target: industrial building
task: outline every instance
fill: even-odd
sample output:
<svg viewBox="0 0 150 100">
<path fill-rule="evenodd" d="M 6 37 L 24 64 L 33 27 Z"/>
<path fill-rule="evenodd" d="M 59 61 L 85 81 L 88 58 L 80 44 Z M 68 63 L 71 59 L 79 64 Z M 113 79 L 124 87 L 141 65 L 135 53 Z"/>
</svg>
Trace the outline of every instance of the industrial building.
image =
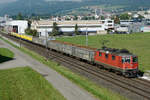
<svg viewBox="0 0 150 100">
<path fill-rule="evenodd" d="M 28 21 L 24 20 L 10 20 L 12 21 L 7 21 L 5 26 L 5 30 L 9 32 L 13 32 L 12 31 L 16 33 L 23 34 L 25 34 L 25 31 L 28 27 Z"/>
<path fill-rule="evenodd" d="M 109 29 L 113 29 L 114 27 L 114 21 L 109 19 L 105 19 L 107 20 L 88 20 L 72 21 L 51 21 L 47 20 L 33 21 L 31 25 L 32 30 L 33 29 L 36 29 L 38 32 L 40 37 L 41 36 L 45 36 L 45 34 L 50 34 L 52 31 L 53 23 L 56 22 L 61 32 L 65 34 L 67 33 L 68 34 L 73 34 L 75 29 L 75 25 L 77 24 L 78 26 L 78 30 L 83 34 L 87 32 L 89 33 L 87 34 L 105 34 L 108 32 L 105 30 Z"/>
</svg>

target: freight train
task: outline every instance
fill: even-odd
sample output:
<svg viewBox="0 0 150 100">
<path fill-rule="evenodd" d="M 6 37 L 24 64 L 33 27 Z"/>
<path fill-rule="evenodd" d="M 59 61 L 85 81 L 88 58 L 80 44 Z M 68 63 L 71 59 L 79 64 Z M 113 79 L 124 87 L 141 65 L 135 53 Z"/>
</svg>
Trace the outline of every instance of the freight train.
<svg viewBox="0 0 150 100">
<path fill-rule="evenodd" d="M 138 57 L 135 55 L 126 50 L 113 49 L 111 48 L 103 47 L 102 49 L 92 48 L 84 46 L 81 46 L 65 42 L 63 42 L 55 40 L 49 40 L 47 43 L 45 39 L 35 38 L 30 36 L 24 35 L 20 35 L 16 33 L 11 33 L 11 35 L 22 39 L 27 40 L 34 43 L 44 46 L 48 47 L 48 48 L 56 51 L 61 52 L 70 56 L 71 56 L 82 59 L 83 60 L 90 62 L 94 64 L 103 66 L 103 67 L 113 71 L 118 72 L 124 76 L 127 77 L 135 77 L 137 76 L 139 71 L 138 68 Z"/>
</svg>

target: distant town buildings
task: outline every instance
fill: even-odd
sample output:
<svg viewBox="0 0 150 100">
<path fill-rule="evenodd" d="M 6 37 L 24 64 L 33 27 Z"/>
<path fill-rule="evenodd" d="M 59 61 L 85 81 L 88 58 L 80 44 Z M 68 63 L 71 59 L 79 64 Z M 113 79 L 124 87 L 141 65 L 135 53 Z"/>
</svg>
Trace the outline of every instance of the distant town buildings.
<svg viewBox="0 0 150 100">
<path fill-rule="evenodd" d="M 12 20 L 13 19 L 8 16 L 10 15 L 5 15 L 4 17 L 0 17 L 0 26 L 3 27 L 4 27 L 7 22 Z"/>
<path fill-rule="evenodd" d="M 53 27 L 53 23 L 56 22 L 60 32 L 64 35 L 71 35 L 75 34 L 75 28 L 76 24 L 78 27 L 78 31 L 82 34 L 86 34 L 86 31 L 89 35 L 94 34 L 107 34 L 107 32 L 114 33 L 126 33 L 145 32 L 150 32 L 150 10 L 146 11 L 138 11 L 137 13 L 133 12 L 129 12 L 125 14 L 126 19 L 128 16 L 129 15 L 131 17 L 125 20 L 121 20 L 121 18 L 118 18 L 118 23 L 115 23 L 115 21 L 111 19 L 113 18 L 115 19 L 117 15 L 107 12 L 105 12 L 101 9 L 97 8 L 89 8 L 92 9 L 94 12 L 85 16 L 86 15 L 77 15 L 79 16 L 72 15 L 56 16 L 52 16 L 48 19 L 32 20 L 31 29 L 36 29 L 39 34 L 39 36 L 45 36 L 49 34 L 51 34 Z M 13 20 L 7 15 L 3 16 L 5 17 L 0 17 L 0 26 L 5 28 L 8 31 L 15 31 L 16 33 L 23 34 L 25 33 L 25 29 L 29 28 L 28 27 L 28 21 L 24 20 Z M 102 17 L 103 15 L 103 19 Z"/>
</svg>

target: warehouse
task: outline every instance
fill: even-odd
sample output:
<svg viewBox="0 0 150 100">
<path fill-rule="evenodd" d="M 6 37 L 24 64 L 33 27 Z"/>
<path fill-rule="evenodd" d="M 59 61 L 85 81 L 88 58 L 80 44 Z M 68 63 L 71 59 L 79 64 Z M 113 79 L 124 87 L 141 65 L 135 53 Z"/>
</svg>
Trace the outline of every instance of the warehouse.
<svg viewBox="0 0 150 100">
<path fill-rule="evenodd" d="M 14 20 L 6 22 L 5 30 L 6 29 L 8 31 L 12 32 L 12 31 L 16 33 L 23 34 L 25 34 L 25 29 L 29 28 L 28 27 L 28 21 L 24 20 Z"/>
<path fill-rule="evenodd" d="M 73 34 L 75 29 L 75 25 L 77 24 L 78 25 L 78 29 L 82 34 L 86 34 L 84 33 L 88 32 L 88 34 L 104 34 L 108 33 L 105 31 L 109 28 L 112 28 L 110 29 L 114 28 L 114 21 L 109 19 L 107 20 L 93 20 L 85 21 L 87 20 L 73 21 L 58 21 L 56 22 L 61 32 L 69 34 Z M 45 36 L 46 33 L 47 35 L 51 33 L 52 32 L 53 24 L 56 21 L 43 20 L 39 20 L 41 21 L 33 21 L 31 27 L 32 29 L 36 29 L 38 32 L 40 37 L 41 36 Z"/>
</svg>

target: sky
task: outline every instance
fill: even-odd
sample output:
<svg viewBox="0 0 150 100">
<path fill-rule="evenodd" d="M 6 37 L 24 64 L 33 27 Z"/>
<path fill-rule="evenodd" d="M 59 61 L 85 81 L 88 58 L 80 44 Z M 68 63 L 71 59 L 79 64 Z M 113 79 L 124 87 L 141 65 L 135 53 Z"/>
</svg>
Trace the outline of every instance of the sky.
<svg viewBox="0 0 150 100">
<path fill-rule="evenodd" d="M 0 3 L 7 3 L 16 1 L 18 0 L 0 0 Z M 83 1 L 81 0 L 56 0 L 59 1 Z M 44 0 L 47 1 L 57 1 L 55 0 Z"/>
<path fill-rule="evenodd" d="M 4 3 L 13 2 L 17 0 L 0 0 L 0 3 Z"/>
</svg>

